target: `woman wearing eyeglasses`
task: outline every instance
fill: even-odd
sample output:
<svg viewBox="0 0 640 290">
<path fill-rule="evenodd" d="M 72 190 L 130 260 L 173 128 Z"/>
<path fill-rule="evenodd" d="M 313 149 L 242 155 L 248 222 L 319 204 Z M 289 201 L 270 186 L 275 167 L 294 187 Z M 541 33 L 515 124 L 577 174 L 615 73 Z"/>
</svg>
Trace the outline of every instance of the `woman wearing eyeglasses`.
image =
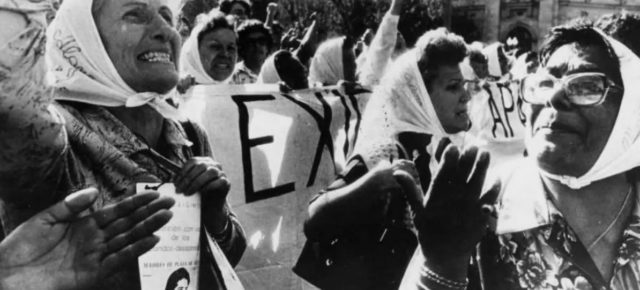
<svg viewBox="0 0 640 290">
<path fill-rule="evenodd" d="M 237 84 L 247 84 L 256 82 L 261 68 L 271 51 L 272 45 L 272 40 L 271 35 L 262 22 L 258 20 L 253 19 L 242 22 L 236 30 L 238 37 L 238 56 L 243 60 L 235 65 L 235 70 L 232 75 L 232 83 Z"/>
<path fill-rule="evenodd" d="M 462 152 L 452 146 L 444 154 L 443 163 L 432 184 L 429 198 L 414 220 L 418 231 L 422 254 L 415 255 L 403 282 L 403 289 L 462 289 L 483 285 L 485 289 L 640 289 L 640 213 L 638 191 L 640 180 L 635 169 L 640 163 L 640 99 L 637 95 L 640 83 L 640 60 L 626 47 L 590 26 L 555 27 L 540 50 L 540 70 L 523 81 L 523 95 L 528 104 L 528 130 L 527 147 L 530 157 L 527 163 L 521 164 L 504 180 L 496 213 L 492 204 L 498 193 L 496 189 L 481 197 L 482 180 L 489 162 L 486 153 L 479 154 L 475 148 Z M 469 261 L 473 256 L 480 267 L 469 267 Z M 495 232 L 487 228 L 495 222 Z"/>
</svg>

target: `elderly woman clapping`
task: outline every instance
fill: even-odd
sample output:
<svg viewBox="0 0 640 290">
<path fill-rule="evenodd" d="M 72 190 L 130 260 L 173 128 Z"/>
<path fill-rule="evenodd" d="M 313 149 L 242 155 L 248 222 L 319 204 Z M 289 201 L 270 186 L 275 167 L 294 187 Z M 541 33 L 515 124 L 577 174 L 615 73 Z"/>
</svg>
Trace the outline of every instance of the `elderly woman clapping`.
<svg viewBox="0 0 640 290">
<path fill-rule="evenodd" d="M 34 91 L 31 86 L 16 91 L 15 86 L 23 80 L 4 81 L 3 100 L 0 110 L 8 130 L 1 130 L 2 148 L 1 176 L 2 220 L 4 231 L 10 231 L 35 213 L 60 200 L 72 190 L 90 185 L 99 188 L 100 195 L 94 207 L 100 208 L 134 194 L 137 182 L 174 182 L 178 192 L 186 195 L 201 194 L 203 203 L 202 216 L 204 227 L 218 242 L 232 263 L 238 262 L 245 246 L 245 240 L 239 224 L 226 202 L 229 185 L 219 164 L 214 161 L 206 136 L 197 125 L 181 118 L 166 102 L 178 80 L 177 59 L 180 43 L 178 34 L 172 25 L 173 16 L 166 0 L 137 1 L 131 0 L 65 0 L 47 31 L 46 54 L 48 76 L 56 101 L 52 103 L 49 94 Z M 137 265 L 132 262 L 99 285 L 111 289 L 139 289 Z"/>
<path fill-rule="evenodd" d="M 640 76 L 640 60 L 627 47 L 588 26 L 555 27 L 540 49 L 540 70 L 522 80 L 523 99 L 529 104 L 529 132 L 527 147 L 531 159 L 521 165 L 504 179 L 497 215 L 496 233 L 483 236 L 494 212 L 491 205 L 497 196 L 497 189 L 480 198 L 483 177 L 488 161 L 486 154 L 481 154 L 476 162 L 477 150 L 472 149 L 461 153 L 454 147 L 445 152 L 444 162 L 434 181 L 429 200 L 415 219 L 422 251 L 409 270 L 404 289 L 461 289 L 469 283 L 480 283 L 474 278 L 467 282 L 467 270 L 470 256 L 479 240 L 479 259 L 484 289 L 638 289 L 640 273 L 640 218 L 638 194 L 639 179 L 635 168 L 640 165 L 640 125 L 638 87 Z"/>
</svg>

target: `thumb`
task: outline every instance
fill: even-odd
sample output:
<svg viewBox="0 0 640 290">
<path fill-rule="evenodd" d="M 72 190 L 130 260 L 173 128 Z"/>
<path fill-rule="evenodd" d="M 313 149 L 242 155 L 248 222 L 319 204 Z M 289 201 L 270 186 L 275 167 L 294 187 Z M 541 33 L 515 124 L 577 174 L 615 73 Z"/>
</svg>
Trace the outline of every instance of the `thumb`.
<svg viewBox="0 0 640 290">
<path fill-rule="evenodd" d="M 88 188 L 75 192 L 68 196 L 62 201 L 59 202 L 47 209 L 42 213 L 49 222 L 54 223 L 62 221 L 66 221 L 74 217 L 81 212 L 89 208 L 94 203 L 98 196 L 98 190 L 94 188 Z"/>
</svg>

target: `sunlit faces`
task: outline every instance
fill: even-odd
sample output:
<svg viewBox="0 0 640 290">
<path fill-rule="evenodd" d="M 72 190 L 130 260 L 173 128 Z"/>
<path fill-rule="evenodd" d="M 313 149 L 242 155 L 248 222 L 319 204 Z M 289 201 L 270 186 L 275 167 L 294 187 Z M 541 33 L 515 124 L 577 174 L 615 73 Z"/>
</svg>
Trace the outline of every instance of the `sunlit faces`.
<svg viewBox="0 0 640 290">
<path fill-rule="evenodd" d="M 591 106 L 578 106 L 569 102 L 560 86 L 556 86 L 546 105 L 530 105 L 531 132 L 532 136 L 527 145 L 529 153 L 536 157 L 540 167 L 550 173 L 578 177 L 587 172 L 595 163 L 605 146 L 611 133 L 619 110 L 623 90 L 610 90 L 602 103 Z M 562 46 L 551 54 L 545 67 L 540 69 L 558 78 L 585 72 L 601 72 L 608 78 L 613 80 L 616 68 L 614 64 L 608 57 L 604 49 L 593 46 L 582 47 L 574 43 Z M 619 79 L 616 85 L 621 86 Z"/>
<path fill-rule="evenodd" d="M 202 64 L 205 70 L 210 77 L 217 81 L 223 81 L 230 77 L 233 72 L 237 58 L 237 36 L 233 30 L 226 28 L 219 28 L 207 33 L 203 36 L 199 43 L 199 53 Z"/>
<path fill-rule="evenodd" d="M 430 83 L 427 86 L 431 100 L 437 115 L 444 129 L 447 133 L 452 134 L 468 130 L 470 126 L 470 121 L 468 113 L 468 104 L 470 100 L 470 96 L 465 88 L 465 82 L 461 72 L 459 66 L 440 66 L 435 73 L 436 77 L 431 79 Z"/>
<path fill-rule="evenodd" d="M 169 0 L 105 0 L 94 17 L 99 33 L 108 55 L 123 80 L 136 92 L 144 92 L 148 91 L 161 93 L 165 93 L 172 89 L 177 84 L 179 76 L 176 62 L 180 47 L 180 38 L 172 23 L 173 16 L 169 6 Z"/>
</svg>

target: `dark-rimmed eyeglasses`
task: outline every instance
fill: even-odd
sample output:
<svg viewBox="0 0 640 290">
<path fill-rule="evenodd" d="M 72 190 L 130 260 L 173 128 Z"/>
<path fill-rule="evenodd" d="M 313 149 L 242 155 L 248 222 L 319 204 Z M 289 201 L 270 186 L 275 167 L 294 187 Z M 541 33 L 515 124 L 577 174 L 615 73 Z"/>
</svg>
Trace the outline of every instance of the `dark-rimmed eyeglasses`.
<svg viewBox="0 0 640 290">
<path fill-rule="evenodd" d="M 560 86 L 563 90 L 565 96 L 570 103 L 579 106 L 593 106 L 601 104 L 605 99 L 610 89 L 622 89 L 617 85 L 604 74 L 597 72 L 586 72 L 584 73 L 578 73 L 565 76 L 559 79 L 549 74 L 543 73 L 537 73 L 528 75 L 522 79 L 520 85 L 521 95 L 526 102 L 533 104 L 544 105 L 554 96 Z"/>
</svg>

